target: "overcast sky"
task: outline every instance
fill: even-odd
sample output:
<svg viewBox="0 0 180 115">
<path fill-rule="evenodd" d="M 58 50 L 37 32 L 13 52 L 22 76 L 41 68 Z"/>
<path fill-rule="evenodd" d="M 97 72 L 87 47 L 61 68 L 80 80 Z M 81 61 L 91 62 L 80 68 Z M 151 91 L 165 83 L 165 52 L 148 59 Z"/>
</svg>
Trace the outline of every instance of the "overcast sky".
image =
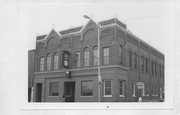
<svg viewBox="0 0 180 115">
<path fill-rule="evenodd" d="M 96 21 L 100 21 L 116 17 L 121 21 L 122 21 L 126 24 L 128 29 L 141 39 L 150 44 L 165 54 L 165 48 L 167 40 L 171 38 L 171 14 L 170 5 L 166 4 L 129 4 L 131 3 L 125 4 L 99 4 L 40 4 L 33 4 L 29 5 L 25 4 L 21 8 L 22 13 L 21 13 L 23 20 L 26 20 L 23 26 L 27 25 L 28 43 L 28 49 L 35 49 L 35 37 L 38 35 L 48 34 L 53 27 L 57 31 L 58 31 L 86 24 L 88 20 L 83 18 L 83 15 L 87 15 Z"/>
</svg>

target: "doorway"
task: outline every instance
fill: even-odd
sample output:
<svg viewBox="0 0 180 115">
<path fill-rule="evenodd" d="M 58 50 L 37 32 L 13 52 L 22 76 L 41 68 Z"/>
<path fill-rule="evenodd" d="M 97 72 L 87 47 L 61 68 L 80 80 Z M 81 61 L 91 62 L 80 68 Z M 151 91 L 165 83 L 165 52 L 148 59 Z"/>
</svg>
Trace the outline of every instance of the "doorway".
<svg viewBox="0 0 180 115">
<path fill-rule="evenodd" d="M 36 86 L 36 102 L 41 102 L 42 100 L 42 83 L 37 83 Z"/>
<path fill-rule="evenodd" d="M 64 94 L 65 102 L 74 102 L 75 98 L 75 82 L 64 82 Z"/>
</svg>

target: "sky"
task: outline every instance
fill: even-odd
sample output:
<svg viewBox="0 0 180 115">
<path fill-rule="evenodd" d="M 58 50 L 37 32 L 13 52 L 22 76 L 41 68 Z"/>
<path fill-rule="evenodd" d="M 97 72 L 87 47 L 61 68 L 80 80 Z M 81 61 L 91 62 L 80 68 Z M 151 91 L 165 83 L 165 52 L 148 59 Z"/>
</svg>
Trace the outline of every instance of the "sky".
<svg viewBox="0 0 180 115">
<path fill-rule="evenodd" d="M 70 4 L 65 3 L 63 4 L 21 4 L 21 14 L 22 20 L 25 20 L 25 24 L 24 22 L 23 27 L 24 29 L 26 24 L 26 26 L 28 41 L 28 49 L 35 49 L 35 38 L 39 35 L 48 34 L 53 27 L 57 31 L 59 31 L 73 27 L 81 26 L 86 24 L 88 20 L 82 17 L 83 15 L 87 15 L 97 22 L 105 20 L 112 18 L 117 18 L 126 24 L 128 29 L 135 35 L 144 41 L 148 43 L 163 53 L 166 52 L 165 48 L 168 41 L 171 37 L 171 6 L 167 4 L 144 4 L 130 3 L 126 4 L 126 3 L 119 4 L 101 3 L 97 4 L 93 3 L 87 3 L 75 4 L 77 3 Z"/>
</svg>

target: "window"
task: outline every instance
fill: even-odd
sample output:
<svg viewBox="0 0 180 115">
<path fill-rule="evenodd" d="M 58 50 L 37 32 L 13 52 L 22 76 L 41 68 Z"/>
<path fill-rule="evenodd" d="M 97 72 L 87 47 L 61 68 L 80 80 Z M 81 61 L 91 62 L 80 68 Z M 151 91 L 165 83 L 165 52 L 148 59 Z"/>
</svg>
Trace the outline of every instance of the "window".
<svg viewBox="0 0 180 115">
<path fill-rule="evenodd" d="M 162 77 L 164 77 L 164 65 L 162 65 Z"/>
<path fill-rule="evenodd" d="M 93 96 L 93 81 L 81 81 L 81 96 Z"/>
<path fill-rule="evenodd" d="M 98 50 L 97 45 L 95 48 L 94 46 L 93 53 L 93 66 L 97 66 L 98 64 Z"/>
<path fill-rule="evenodd" d="M 70 54 L 68 51 L 63 51 L 62 56 L 62 64 L 63 68 L 69 68 L 69 67 L 70 63 L 69 65 L 70 60 L 69 62 Z"/>
<path fill-rule="evenodd" d="M 119 83 L 119 87 L 120 91 L 119 89 L 120 93 L 120 96 L 125 96 L 125 81 L 124 80 L 120 80 Z"/>
<path fill-rule="evenodd" d="M 51 69 L 51 56 L 52 55 L 48 54 L 47 59 L 47 71 L 50 71 Z"/>
<path fill-rule="evenodd" d="M 84 50 L 84 67 L 88 67 L 89 65 L 89 52 L 87 48 Z"/>
<path fill-rule="evenodd" d="M 151 66 L 152 76 L 154 76 L 154 64 L 152 60 L 151 62 Z"/>
<path fill-rule="evenodd" d="M 112 93 L 111 86 L 112 88 L 111 84 L 111 80 L 105 80 L 104 83 L 104 96 L 112 96 Z"/>
<path fill-rule="evenodd" d="M 145 63 L 146 61 L 145 65 L 146 63 L 146 74 L 148 74 L 148 58 L 145 58 Z"/>
<path fill-rule="evenodd" d="M 119 51 L 120 59 L 120 64 L 123 64 L 123 48 L 121 44 L 120 47 Z"/>
<path fill-rule="evenodd" d="M 157 76 L 157 63 L 156 62 L 154 63 L 155 69 L 154 67 L 155 71 L 155 76 Z"/>
<path fill-rule="evenodd" d="M 51 83 L 50 84 L 50 90 L 49 95 L 52 96 L 59 96 L 59 82 L 53 82 Z"/>
<path fill-rule="evenodd" d="M 159 73 L 161 79 L 161 64 L 159 64 Z"/>
<path fill-rule="evenodd" d="M 132 95 L 134 98 L 135 94 L 135 89 L 136 87 L 135 82 L 132 82 Z"/>
<path fill-rule="evenodd" d="M 104 64 L 109 64 L 109 48 L 107 47 L 105 48 L 103 48 L 103 64 L 106 65 Z"/>
<path fill-rule="evenodd" d="M 133 51 L 129 50 L 129 67 L 132 67 L 132 52 Z"/>
<path fill-rule="evenodd" d="M 41 57 L 40 60 L 40 71 L 44 71 L 44 57 Z"/>
<path fill-rule="evenodd" d="M 137 55 L 138 54 L 134 53 L 134 69 L 137 70 Z"/>
<path fill-rule="evenodd" d="M 75 52 L 74 57 L 74 65 L 76 68 L 80 67 L 80 52 Z"/>
<path fill-rule="evenodd" d="M 58 70 L 58 66 L 59 62 L 58 63 L 59 58 L 58 53 L 55 53 L 54 58 L 54 70 Z"/>
<path fill-rule="evenodd" d="M 145 57 L 141 56 L 141 72 L 144 73 L 144 58 Z"/>
</svg>

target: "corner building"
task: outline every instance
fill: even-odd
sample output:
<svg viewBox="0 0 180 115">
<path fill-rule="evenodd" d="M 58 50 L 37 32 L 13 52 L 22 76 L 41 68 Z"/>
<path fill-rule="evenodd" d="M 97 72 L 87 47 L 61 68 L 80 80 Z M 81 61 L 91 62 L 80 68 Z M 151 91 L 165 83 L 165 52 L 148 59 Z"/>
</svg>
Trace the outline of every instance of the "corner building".
<svg viewBox="0 0 180 115">
<path fill-rule="evenodd" d="M 116 18 L 112 19 L 106 20 L 98 23 L 100 26 L 100 73 L 102 82 L 98 83 L 98 27 L 91 19 L 86 25 L 57 32 L 53 28 L 50 33 L 42 36 L 37 36 L 34 60 L 34 72 L 32 80 L 33 82 L 33 101 L 36 102 L 98 102 L 98 85 L 100 84 L 100 102 L 136 102 L 141 95 L 143 101 L 158 101 L 164 98 L 164 55 L 160 52 L 135 36 L 127 29 L 126 25 L 121 22 Z"/>
</svg>

